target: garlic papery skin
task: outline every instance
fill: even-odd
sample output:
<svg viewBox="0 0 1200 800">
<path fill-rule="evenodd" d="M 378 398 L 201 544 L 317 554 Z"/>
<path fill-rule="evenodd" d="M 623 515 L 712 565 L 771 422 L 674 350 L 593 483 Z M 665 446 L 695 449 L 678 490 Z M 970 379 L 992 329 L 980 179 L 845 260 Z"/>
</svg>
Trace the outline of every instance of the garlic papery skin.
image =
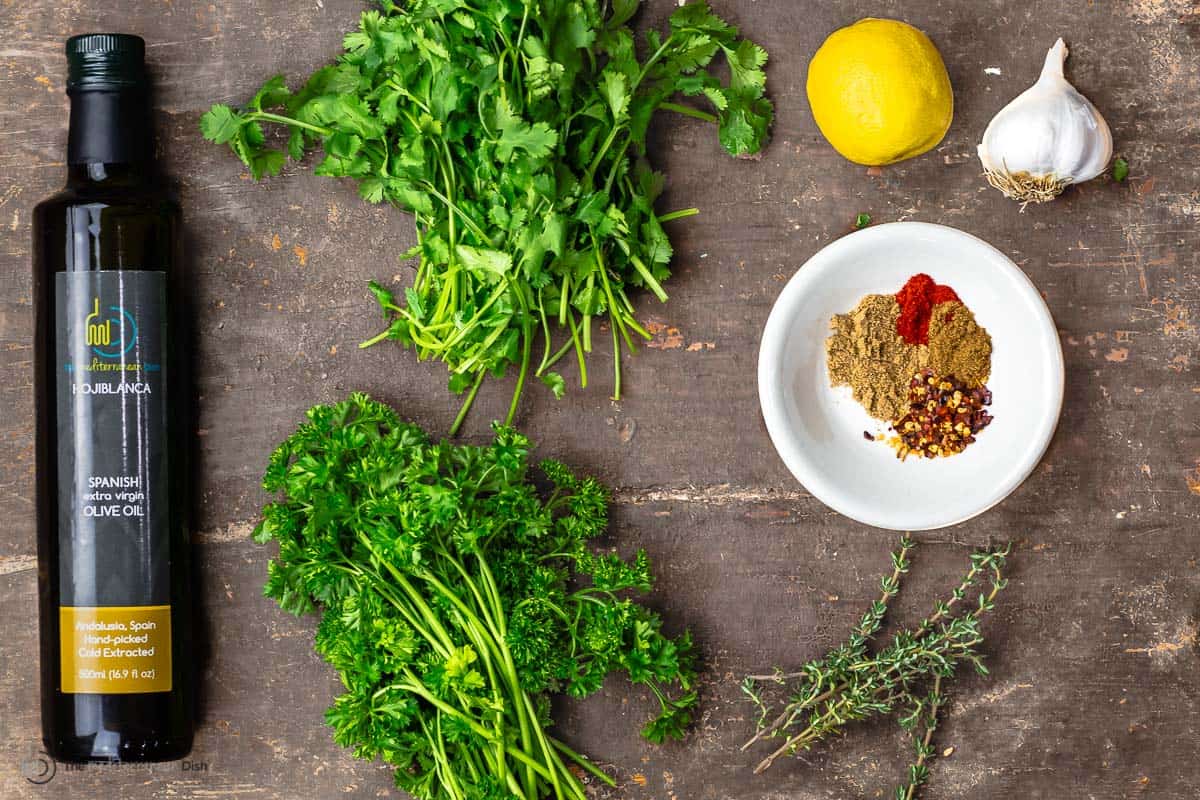
<svg viewBox="0 0 1200 800">
<path fill-rule="evenodd" d="M 1068 185 L 1089 181 L 1104 172 L 1112 156 L 1113 148 L 1111 131 L 1098 110 L 1065 79 L 1063 69 L 1069 51 L 1061 37 L 1048 52 L 1038 81 L 1001 110 L 988 125 L 977 151 L 988 181 L 1007 196 L 1024 203 L 1053 201 Z"/>
</svg>

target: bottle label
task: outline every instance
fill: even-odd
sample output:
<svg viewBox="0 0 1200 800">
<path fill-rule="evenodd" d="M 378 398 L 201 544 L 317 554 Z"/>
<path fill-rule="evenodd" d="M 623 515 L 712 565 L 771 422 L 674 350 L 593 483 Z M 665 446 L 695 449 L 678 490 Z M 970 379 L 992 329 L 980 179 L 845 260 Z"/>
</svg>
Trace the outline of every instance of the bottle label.
<svg viewBox="0 0 1200 800">
<path fill-rule="evenodd" d="M 167 384 L 164 365 L 166 291 L 164 271 L 118 271 L 56 272 L 56 342 L 59 506 L 61 690 L 65 693 L 135 693 L 171 690 L 170 557 L 168 494 Z"/>
<path fill-rule="evenodd" d="M 60 640 L 62 659 L 61 691 L 65 693 L 87 693 L 110 694 L 170 691 L 172 683 L 170 605 L 125 607 L 60 607 Z"/>
</svg>

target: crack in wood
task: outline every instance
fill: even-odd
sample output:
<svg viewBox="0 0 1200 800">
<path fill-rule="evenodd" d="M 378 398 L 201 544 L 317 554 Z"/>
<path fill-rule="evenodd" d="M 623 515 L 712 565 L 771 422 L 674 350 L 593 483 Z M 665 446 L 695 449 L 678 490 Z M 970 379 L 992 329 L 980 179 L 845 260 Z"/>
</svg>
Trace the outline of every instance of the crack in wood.
<svg viewBox="0 0 1200 800">
<path fill-rule="evenodd" d="M 812 496 L 802 490 L 767 488 L 736 487 L 730 484 L 718 484 L 707 486 L 620 488 L 613 491 L 613 502 L 634 505 L 664 502 L 680 502 L 719 506 L 799 501 L 808 499 Z"/>
<path fill-rule="evenodd" d="M 17 555 L 15 556 L 0 556 L 0 576 L 35 570 L 37 565 L 37 560 L 35 555 Z"/>
<path fill-rule="evenodd" d="M 738 487 L 727 483 L 707 486 L 620 488 L 614 490 L 612 500 L 614 504 L 640 506 L 658 503 L 684 503 L 720 507 L 744 504 L 751 505 L 784 502 L 796 502 L 809 499 L 810 495 L 802 490 Z M 200 545 L 221 544 L 250 540 L 257 522 L 253 520 L 239 520 L 214 529 L 195 532 L 193 542 Z M 0 556 L 0 576 L 35 570 L 38 562 L 35 555 L 24 554 L 13 556 Z"/>
</svg>

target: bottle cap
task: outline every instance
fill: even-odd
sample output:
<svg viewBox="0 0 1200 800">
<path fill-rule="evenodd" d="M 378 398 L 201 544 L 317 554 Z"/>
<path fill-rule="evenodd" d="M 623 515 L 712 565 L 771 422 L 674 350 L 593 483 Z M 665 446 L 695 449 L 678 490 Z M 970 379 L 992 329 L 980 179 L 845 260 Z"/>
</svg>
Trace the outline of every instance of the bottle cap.
<svg viewBox="0 0 1200 800">
<path fill-rule="evenodd" d="M 65 49 L 68 61 L 67 90 L 115 90 L 146 86 L 146 76 L 144 62 L 145 44 L 142 38 L 134 35 L 109 33 L 95 33 L 74 36 L 67 40 Z"/>
</svg>

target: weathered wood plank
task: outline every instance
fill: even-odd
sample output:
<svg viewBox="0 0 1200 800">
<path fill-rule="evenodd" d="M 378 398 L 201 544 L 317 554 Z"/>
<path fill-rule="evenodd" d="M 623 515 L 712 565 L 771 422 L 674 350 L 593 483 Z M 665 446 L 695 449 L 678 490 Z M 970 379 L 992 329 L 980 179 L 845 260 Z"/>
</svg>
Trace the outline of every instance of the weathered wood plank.
<svg viewBox="0 0 1200 800">
<path fill-rule="evenodd" d="M 691 625 L 706 650 L 705 717 L 691 741 L 659 750 L 636 741 L 641 704 L 614 681 L 602 697 L 563 710 L 568 738 L 617 770 L 621 798 L 876 798 L 902 766 L 899 742 L 889 729 L 855 731 L 841 743 L 752 780 L 736 747 L 751 726 L 735 685 L 745 671 L 800 663 L 837 641 L 870 597 L 891 539 L 829 513 L 796 486 L 770 447 L 757 411 L 753 369 L 759 333 L 782 282 L 814 251 L 849 230 L 856 215 L 941 222 L 980 235 L 1013 257 L 1043 289 L 1062 333 L 1068 368 L 1067 402 L 1060 430 L 1039 472 L 1007 502 L 973 523 L 928 537 L 903 607 L 913 614 L 955 575 L 969 545 L 1016 535 L 1015 579 L 988 631 L 994 678 L 961 682 L 939 742 L 956 750 L 938 765 L 927 797 L 1191 797 L 1200 774 L 1195 758 L 1200 697 L 1194 681 L 1198 578 L 1194 534 L 1200 524 L 1200 82 L 1200 10 L 1189 0 L 1078 3 L 928 0 L 828 3 L 714 1 L 772 53 L 770 88 L 780 112 L 774 142 L 760 162 L 734 162 L 720 155 L 711 132 L 692 120 L 667 119 L 655 129 L 655 162 L 671 175 L 664 207 L 699 206 L 703 215 L 671 225 L 678 256 L 667 306 L 642 298 L 643 315 L 660 327 L 654 346 L 626 364 L 626 397 L 614 404 L 604 354 L 595 357 L 593 385 L 558 402 L 534 388 L 519 420 L 543 449 L 620 487 L 615 543 L 648 545 L 664 579 L 655 599 L 675 625 Z M 243 540 L 262 498 L 256 484 L 266 454 L 308 406 L 361 388 L 385 398 L 431 430 L 445 430 L 456 409 L 442 370 L 395 348 L 356 349 L 379 323 L 364 289 L 368 278 L 410 277 L 396 257 L 412 240 L 407 219 L 358 202 L 352 187 L 313 177 L 303 166 L 263 185 L 250 182 L 229 155 L 200 141 L 195 121 L 210 102 L 242 100 L 271 73 L 299 76 L 329 59 L 363 5 L 356 0 L 111 3 L 0 3 L 0 255 L 0 515 L 7 523 L 0 539 L 0 797 L 62 797 L 118 791 L 131 798 L 387 796 L 387 771 L 354 761 L 331 744 L 319 716 L 337 684 L 310 651 L 311 621 L 286 618 L 259 597 L 266 553 Z M 146 35 L 159 78 L 163 158 L 185 206 L 198 322 L 198 538 L 206 619 L 205 713 L 194 759 L 210 771 L 88 769 L 33 788 L 19 775 L 19 761 L 37 741 L 33 556 L 29 261 L 30 209 L 60 183 L 65 142 L 61 43 L 70 33 L 117 26 Z M 836 157 L 816 132 L 804 99 L 805 64 L 825 33 L 867 14 L 904 18 L 929 31 L 946 58 L 956 90 L 957 120 L 938 151 L 873 175 Z M 1068 73 L 1107 116 L 1133 175 L 1124 186 L 1101 180 L 1025 213 L 984 185 L 972 152 L 989 116 L 1033 79 L 1045 48 L 1060 34 L 1073 46 Z M 508 403 L 505 386 L 483 394 L 467 434 L 480 438 Z M 673 4 L 653 0 L 641 23 L 660 24 Z"/>
<path fill-rule="evenodd" d="M 1152 531 L 1100 541 L 1056 529 L 1051 519 L 1028 519 L 1013 564 L 1013 582 L 986 626 L 991 680 L 963 677 L 950 686 L 952 701 L 938 744 L 955 752 L 939 764 L 929 797 L 1056 797 L 1084 788 L 1098 797 L 1121 797 L 1147 777 L 1156 796 L 1184 797 L 1195 778 L 1192 763 L 1200 714 L 1200 691 L 1192 677 L 1200 565 L 1148 544 L 1162 539 Z M 687 743 L 659 748 L 642 743 L 635 734 L 649 712 L 649 699 L 612 679 L 599 697 L 561 707 L 563 735 L 613 769 L 622 786 L 613 796 L 634 798 L 873 797 L 898 775 L 905 747 L 893 726 L 858 726 L 843 743 L 819 747 L 800 761 L 782 762 L 764 777 L 749 776 L 750 757 L 736 750 L 752 730 L 752 709 L 738 695 L 742 675 L 797 665 L 836 644 L 876 593 L 878 574 L 887 567 L 887 542 L 868 529 L 845 531 L 840 521 L 812 500 L 707 506 L 662 500 L 618 507 L 610 540 L 627 550 L 635 541 L 648 547 L 661 582 L 649 602 L 663 609 L 672 628 L 691 627 L 705 656 L 704 715 Z M 269 798 L 388 795 L 387 771 L 354 760 L 333 746 L 319 716 L 338 688 L 335 678 L 311 651 L 312 619 L 292 619 L 259 596 L 266 550 L 242 539 L 201 545 L 205 654 L 201 658 L 205 710 L 193 762 L 209 764 L 204 774 L 189 774 L 176 765 L 62 772 L 34 797 L 72 797 L 120 784 L 128 798 L 249 796 Z M 9 624 L 0 667 L 0 699 L 10 711 L 0 722 L 0 763 L 15 765 L 35 741 L 37 726 L 26 654 L 36 646 L 30 625 Z M 966 565 L 966 549 L 956 534 L 926 535 L 896 611 L 897 622 L 912 624 Z M 0 607 L 27 608 L 34 600 L 34 573 L 27 570 L 0 578 Z M 0 794 L 19 797 L 27 786 L 14 771 L 0 774 Z M 1011 527 L 995 523 L 965 536 L 974 544 Z"/>
</svg>

